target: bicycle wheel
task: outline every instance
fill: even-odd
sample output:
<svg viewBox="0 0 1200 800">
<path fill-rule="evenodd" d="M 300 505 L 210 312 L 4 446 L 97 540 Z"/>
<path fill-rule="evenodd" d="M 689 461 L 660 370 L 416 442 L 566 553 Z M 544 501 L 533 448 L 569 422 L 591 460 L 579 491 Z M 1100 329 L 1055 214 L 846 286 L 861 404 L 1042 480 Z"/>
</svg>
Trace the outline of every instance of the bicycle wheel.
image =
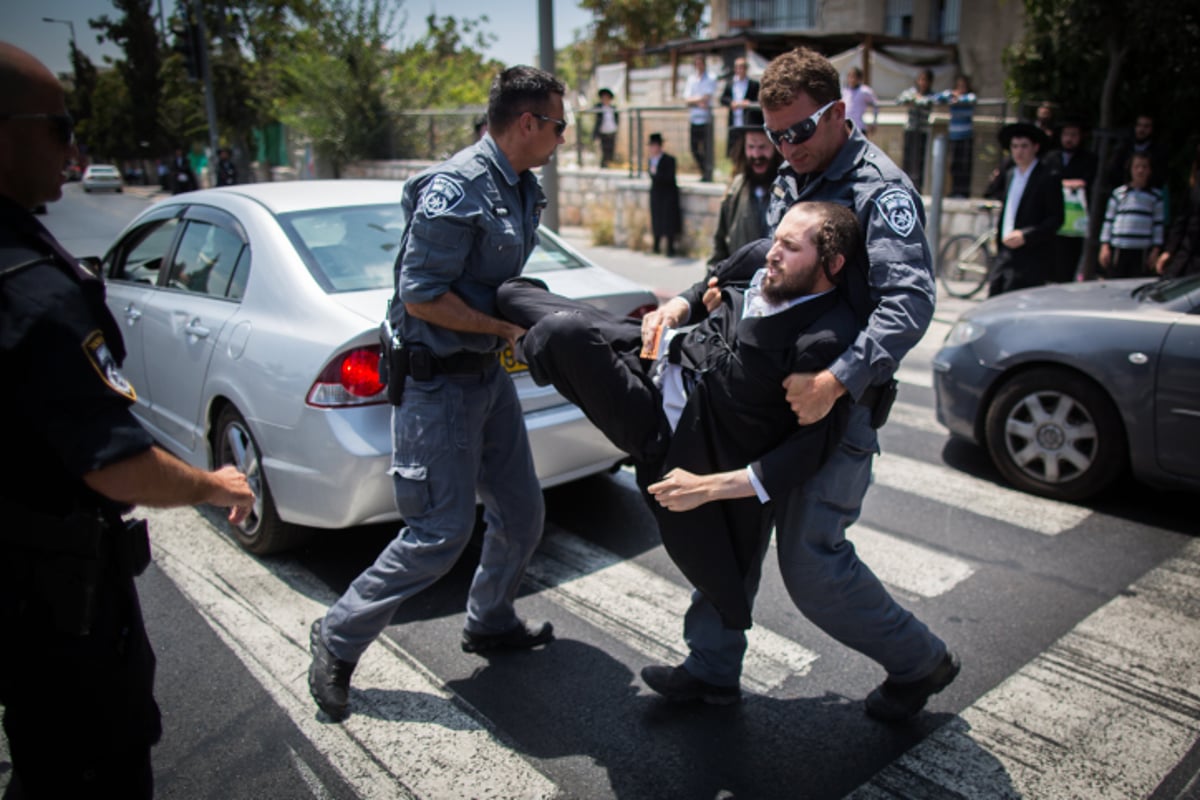
<svg viewBox="0 0 1200 800">
<path fill-rule="evenodd" d="M 953 297 L 968 298 L 977 293 L 987 282 L 990 273 L 991 255 L 985 245 L 969 234 L 959 234 L 949 239 L 944 246 L 940 255 L 938 278 L 946 292 Z"/>
</svg>

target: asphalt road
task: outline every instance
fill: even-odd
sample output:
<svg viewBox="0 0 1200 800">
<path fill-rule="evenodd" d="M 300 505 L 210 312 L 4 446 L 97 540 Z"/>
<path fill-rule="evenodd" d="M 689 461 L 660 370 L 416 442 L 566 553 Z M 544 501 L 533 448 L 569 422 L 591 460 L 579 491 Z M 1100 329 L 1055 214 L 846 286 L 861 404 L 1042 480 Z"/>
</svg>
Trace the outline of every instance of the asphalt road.
<svg viewBox="0 0 1200 800">
<path fill-rule="evenodd" d="M 731 708 L 676 706 L 654 697 L 636 675 L 644 664 L 677 658 L 686 587 L 665 554 L 628 473 L 599 476 L 549 490 L 546 535 L 517 606 L 530 619 L 552 619 L 559 639 L 543 650 L 483 659 L 458 649 L 465 596 L 477 555 L 472 549 L 445 579 L 403 606 L 382 641 L 372 646 L 355 676 L 352 718 L 342 725 L 329 724 L 306 697 L 307 625 L 375 556 L 394 531 L 388 526 L 329 533 L 290 555 L 255 560 L 232 546 L 218 517 L 201 508 L 149 513 L 156 560 L 139 584 L 160 663 L 157 685 L 166 731 L 155 757 L 158 796 L 183 798 L 536 797 L 608 798 L 1197 797 L 1200 684 L 1200 555 L 1193 496 L 1160 493 L 1129 483 L 1088 506 L 1051 503 L 1006 488 L 981 451 L 950 439 L 934 420 L 928 363 L 957 312 L 944 302 L 931 332 L 905 362 L 899 403 L 880 437 L 884 451 L 852 542 L 902 602 L 941 635 L 963 659 L 963 673 L 913 724 L 886 727 L 864 717 L 860 700 L 883 676 L 877 666 L 817 632 L 791 605 L 770 556 L 759 598 L 743 703 Z M 127 196 L 83 196 L 74 184 L 44 220 L 75 254 L 97 253 L 146 200 Z M 568 237 L 603 263 L 668 294 L 695 280 L 703 265 L 588 246 L 580 231 Z"/>
</svg>

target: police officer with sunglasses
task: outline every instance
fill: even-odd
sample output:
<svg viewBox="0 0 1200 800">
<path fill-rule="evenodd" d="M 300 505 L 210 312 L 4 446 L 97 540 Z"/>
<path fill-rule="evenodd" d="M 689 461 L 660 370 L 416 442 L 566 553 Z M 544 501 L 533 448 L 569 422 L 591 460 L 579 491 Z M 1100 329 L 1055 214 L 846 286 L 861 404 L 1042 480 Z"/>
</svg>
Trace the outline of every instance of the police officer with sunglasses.
<svg viewBox="0 0 1200 800">
<path fill-rule="evenodd" d="M 932 319 L 936 292 L 922 202 L 908 177 L 845 116 L 838 72 L 826 58 L 801 47 L 775 58 L 764 72 L 759 93 L 767 135 L 785 159 L 773 187 L 768 223 L 773 230 L 790 207 L 799 201 L 831 201 L 854 209 L 864 235 L 864 245 L 843 271 L 843 287 L 863 327 L 852 345 L 822 372 L 790 375 L 785 381 L 786 396 L 801 426 L 826 418 L 838 398 L 847 393 L 855 400 L 840 446 L 813 478 L 783 497 L 772 497 L 780 569 L 790 596 L 804 615 L 830 636 L 881 664 L 888 677 L 865 701 L 866 713 L 884 721 L 903 721 L 921 711 L 930 696 L 951 683 L 960 665 L 943 641 L 894 600 L 845 539 L 845 528 L 857 519 L 870 481 L 872 460 L 879 448 L 876 430 L 884 423 L 896 390 L 893 376 L 902 357 L 920 340 Z M 641 676 L 652 689 L 672 699 L 724 702 L 736 696 L 746 644 L 745 631 L 725 628 L 713 605 L 696 592 L 683 626 L 690 653 L 682 666 L 647 666 Z M 744 584 L 752 603 L 761 575 L 761 562 L 748 569 Z"/>
<path fill-rule="evenodd" d="M 6 457 L 0 461 L 0 625 L 7 645 L 0 661 L 0 698 L 13 769 L 5 798 L 151 797 L 153 786 L 149 751 L 162 731 L 153 693 L 155 658 L 144 629 L 134 578 L 151 560 L 145 524 L 123 517 L 135 505 L 170 506 L 205 502 L 233 508 L 229 519 L 239 522 L 255 501 L 244 476 L 231 466 L 211 473 L 195 469 L 161 451 L 129 411 L 137 391 L 120 373 L 124 350 L 120 329 L 105 307 L 103 283 L 80 266 L 36 219 L 29 209 L 60 198 L 63 166 L 77 154 L 61 86 L 47 68 L 23 50 L 0 41 L 0 368 L 6 379 L 0 396 Z"/>
</svg>

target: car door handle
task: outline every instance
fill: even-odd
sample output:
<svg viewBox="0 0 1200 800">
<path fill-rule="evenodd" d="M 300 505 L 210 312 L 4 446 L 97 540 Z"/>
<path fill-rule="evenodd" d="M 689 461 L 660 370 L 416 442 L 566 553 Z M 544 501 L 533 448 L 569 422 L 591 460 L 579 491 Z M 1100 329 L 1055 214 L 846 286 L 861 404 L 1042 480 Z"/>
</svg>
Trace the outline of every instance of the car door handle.
<svg viewBox="0 0 1200 800">
<path fill-rule="evenodd" d="M 124 312 L 129 323 L 132 324 L 137 321 L 142 317 L 142 312 L 138 309 L 134 307 L 132 303 L 124 307 Z"/>
<path fill-rule="evenodd" d="M 184 327 L 184 332 L 189 335 L 202 339 L 207 338 L 211 333 L 210 329 L 199 324 L 199 319 L 194 319 Z"/>
</svg>

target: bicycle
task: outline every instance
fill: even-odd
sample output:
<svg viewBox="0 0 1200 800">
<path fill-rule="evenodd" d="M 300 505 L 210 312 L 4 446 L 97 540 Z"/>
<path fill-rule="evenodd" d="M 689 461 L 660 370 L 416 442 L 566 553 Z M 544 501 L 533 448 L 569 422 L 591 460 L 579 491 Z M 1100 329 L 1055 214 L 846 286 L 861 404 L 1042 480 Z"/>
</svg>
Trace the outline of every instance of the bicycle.
<svg viewBox="0 0 1200 800">
<path fill-rule="evenodd" d="M 1000 207 L 1000 203 L 983 203 L 978 206 L 979 210 L 987 211 L 988 225 L 985 231 L 979 235 L 959 234 L 948 239 L 939 254 L 938 279 L 947 293 L 955 298 L 971 298 L 987 284 L 997 257 L 996 230 L 993 212 Z"/>
</svg>

